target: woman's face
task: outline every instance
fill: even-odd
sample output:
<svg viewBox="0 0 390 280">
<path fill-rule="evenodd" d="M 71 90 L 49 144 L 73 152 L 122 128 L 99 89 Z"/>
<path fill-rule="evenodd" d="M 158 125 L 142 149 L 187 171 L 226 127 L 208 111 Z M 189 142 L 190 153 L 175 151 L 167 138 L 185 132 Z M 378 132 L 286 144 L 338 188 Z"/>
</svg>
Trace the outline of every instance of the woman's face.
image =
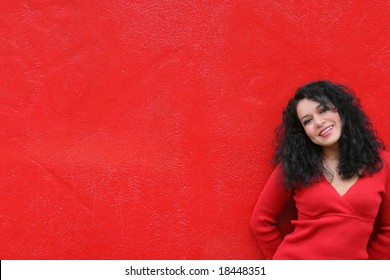
<svg viewBox="0 0 390 280">
<path fill-rule="evenodd" d="M 339 113 L 335 110 L 331 104 L 327 107 L 325 107 L 318 102 L 309 100 L 305 98 L 297 103 L 297 115 L 307 135 L 311 140 L 314 143 L 322 147 L 337 147 L 341 134 L 342 129 L 342 125 Z"/>
</svg>

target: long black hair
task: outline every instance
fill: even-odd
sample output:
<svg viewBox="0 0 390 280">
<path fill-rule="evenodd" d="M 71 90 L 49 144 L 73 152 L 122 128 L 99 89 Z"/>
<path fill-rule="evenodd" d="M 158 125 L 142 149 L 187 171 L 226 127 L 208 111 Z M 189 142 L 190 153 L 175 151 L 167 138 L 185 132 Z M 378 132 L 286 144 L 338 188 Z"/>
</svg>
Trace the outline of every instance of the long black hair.
<svg viewBox="0 0 390 280">
<path fill-rule="evenodd" d="M 276 130 L 276 147 L 273 160 L 274 164 L 280 164 L 284 174 L 283 181 L 284 188 L 291 190 L 307 186 L 320 179 L 321 175 L 326 172 L 323 163 L 324 159 L 322 149 L 319 145 L 314 144 L 306 134 L 302 125 L 297 116 L 297 105 L 301 100 L 306 99 L 320 103 L 324 107 L 328 108 L 331 107 L 339 113 L 342 125 L 342 130 L 339 142 L 339 163 L 337 171 L 342 178 L 350 178 L 355 175 L 361 176 L 365 173 L 372 174 L 382 169 L 383 163 L 379 154 L 384 148 L 382 141 L 377 137 L 375 132 L 369 119 L 363 111 L 359 101 L 351 89 L 344 85 L 324 80 L 320 81 L 311 82 L 302 86 L 296 91 L 294 96 L 289 102 L 282 115 L 282 123 Z"/>
</svg>

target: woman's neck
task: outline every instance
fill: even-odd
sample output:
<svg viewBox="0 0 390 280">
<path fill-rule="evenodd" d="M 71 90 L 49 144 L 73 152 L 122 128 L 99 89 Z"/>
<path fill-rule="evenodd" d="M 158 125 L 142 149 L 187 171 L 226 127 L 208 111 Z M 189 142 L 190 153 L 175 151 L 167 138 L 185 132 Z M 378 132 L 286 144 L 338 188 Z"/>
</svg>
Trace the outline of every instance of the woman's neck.
<svg viewBox="0 0 390 280">
<path fill-rule="evenodd" d="M 337 146 L 325 147 L 323 147 L 323 155 L 325 160 L 327 161 L 331 161 L 338 160 L 339 158 L 339 149 L 338 144 Z"/>
<path fill-rule="evenodd" d="M 339 164 L 339 151 L 338 146 L 333 146 L 331 147 L 323 147 L 323 153 L 324 163 L 323 161 L 324 167 L 324 175 L 331 184 L 338 175 L 337 168 Z"/>
</svg>

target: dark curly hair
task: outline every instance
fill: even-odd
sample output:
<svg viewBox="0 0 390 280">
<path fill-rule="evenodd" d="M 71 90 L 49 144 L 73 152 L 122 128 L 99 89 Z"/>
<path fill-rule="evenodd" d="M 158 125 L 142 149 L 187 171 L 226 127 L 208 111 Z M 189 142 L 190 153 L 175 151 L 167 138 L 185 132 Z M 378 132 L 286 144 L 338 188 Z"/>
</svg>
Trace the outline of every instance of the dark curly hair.
<svg viewBox="0 0 390 280">
<path fill-rule="evenodd" d="M 342 124 L 342 132 L 339 141 L 339 158 L 338 173 L 343 178 L 350 178 L 355 175 L 362 176 L 366 173 L 370 175 L 382 169 L 383 163 L 379 154 L 384 148 L 382 141 L 377 137 L 369 119 L 362 110 L 360 103 L 351 89 L 344 85 L 324 80 L 307 83 L 299 88 L 283 112 L 281 125 L 276 130 L 276 147 L 273 161 L 275 165 L 280 164 L 284 174 L 283 185 L 288 191 L 307 186 L 320 179 L 321 175 L 327 172 L 323 164 L 324 159 L 321 147 L 313 143 L 306 134 L 302 125 L 297 116 L 297 105 L 301 100 L 306 99 L 320 103 L 325 108 L 333 108 L 339 113 Z"/>
</svg>

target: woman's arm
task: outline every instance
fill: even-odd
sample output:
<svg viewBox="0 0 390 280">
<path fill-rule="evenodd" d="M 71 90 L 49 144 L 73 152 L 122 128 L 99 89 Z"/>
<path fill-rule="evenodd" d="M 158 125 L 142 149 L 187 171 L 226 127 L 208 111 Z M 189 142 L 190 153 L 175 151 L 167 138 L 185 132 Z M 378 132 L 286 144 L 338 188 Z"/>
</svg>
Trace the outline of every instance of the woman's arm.
<svg viewBox="0 0 390 280">
<path fill-rule="evenodd" d="M 382 202 L 377 216 L 376 223 L 376 233 L 373 240 L 369 244 L 367 250 L 369 259 L 376 260 L 390 260 L 390 169 L 388 169 L 388 178 L 385 191 L 382 198 Z"/>
<path fill-rule="evenodd" d="M 384 162 L 384 168 L 388 174 L 387 175 L 387 182 L 385 187 L 385 191 L 382 198 L 382 202 L 377 216 L 377 233 L 373 241 L 369 245 L 367 250 L 368 250 L 369 259 L 382 259 L 386 260 L 390 259 L 390 164 L 390 158 L 389 153 L 385 153 L 383 158 Z"/>
<path fill-rule="evenodd" d="M 282 240 L 282 235 L 277 226 L 277 219 L 291 197 L 291 192 L 286 191 L 283 187 L 277 184 L 280 180 L 282 173 L 280 166 L 278 166 L 271 175 L 260 196 L 256 204 L 250 223 L 261 249 L 266 259 L 271 259 L 276 251 Z"/>
</svg>

